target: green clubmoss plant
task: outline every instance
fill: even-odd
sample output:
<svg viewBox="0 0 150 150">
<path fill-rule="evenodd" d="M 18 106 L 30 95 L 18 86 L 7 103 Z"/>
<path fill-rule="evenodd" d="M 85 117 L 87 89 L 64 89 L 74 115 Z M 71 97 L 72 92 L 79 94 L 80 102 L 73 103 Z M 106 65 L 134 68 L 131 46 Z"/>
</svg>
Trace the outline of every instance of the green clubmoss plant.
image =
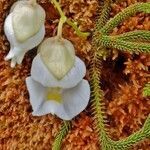
<svg viewBox="0 0 150 150">
<path fill-rule="evenodd" d="M 144 30 L 133 31 L 121 34 L 122 35 L 110 36 L 109 34 L 112 30 L 125 20 L 134 15 L 138 12 L 150 13 L 150 3 L 137 3 L 130 6 L 126 8 L 121 12 L 117 14 L 114 18 L 112 18 L 107 22 L 109 14 L 111 4 L 111 0 L 106 0 L 104 3 L 103 9 L 98 20 L 97 20 L 95 28 L 93 35 L 92 48 L 92 52 L 94 56 L 91 60 L 90 75 L 92 91 L 92 108 L 94 108 L 94 116 L 96 124 L 96 126 L 100 141 L 100 144 L 102 148 L 102 150 L 126 150 L 138 142 L 146 138 L 150 138 L 150 115 L 146 120 L 144 126 L 138 131 L 132 134 L 128 137 L 124 139 L 117 141 L 113 141 L 110 137 L 108 133 L 107 127 L 107 123 L 105 123 L 106 117 L 105 118 L 103 99 L 102 93 L 100 85 L 101 75 L 101 71 L 100 71 L 102 60 L 103 62 L 103 57 L 107 57 L 108 56 L 101 56 L 104 55 L 103 50 L 107 48 L 115 48 L 121 51 L 126 51 L 134 53 L 150 53 L 150 43 L 148 43 L 150 40 L 150 31 L 142 31 Z"/>
</svg>

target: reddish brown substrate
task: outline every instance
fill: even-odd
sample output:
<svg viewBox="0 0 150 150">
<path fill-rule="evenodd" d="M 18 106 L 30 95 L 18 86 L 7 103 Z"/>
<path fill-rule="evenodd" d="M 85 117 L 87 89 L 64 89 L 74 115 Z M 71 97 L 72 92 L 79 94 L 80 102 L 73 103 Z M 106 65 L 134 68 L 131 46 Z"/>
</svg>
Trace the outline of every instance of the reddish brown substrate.
<svg viewBox="0 0 150 150">
<path fill-rule="evenodd" d="M 10 62 L 4 62 L 4 56 L 8 53 L 9 45 L 3 33 L 3 26 L 4 20 L 9 10 L 10 6 L 13 2 L 13 0 L 1 0 L 0 5 L 0 83 L 0 149 L 4 150 L 15 149 L 30 149 L 49 150 L 54 140 L 54 138 L 60 127 L 61 120 L 49 114 L 41 117 L 34 117 L 31 115 L 32 109 L 29 100 L 28 94 L 25 83 L 25 78 L 30 75 L 30 71 L 31 63 L 35 54 L 35 50 L 33 54 L 28 53 L 25 58 L 22 65 L 13 69 L 9 68 Z M 149 66 L 150 68 L 150 55 L 133 55 L 125 53 L 119 53 L 114 49 L 113 60 L 111 58 L 103 63 L 102 85 L 105 95 L 104 101 L 106 102 L 108 118 L 110 127 L 109 130 L 112 137 L 115 140 L 125 137 L 138 130 L 142 125 L 150 111 L 150 103 L 149 98 L 143 98 L 142 93 L 142 88 L 146 82 L 150 81 Z M 97 135 L 92 124 L 93 122 L 90 111 L 90 105 L 85 111 L 72 121 L 72 129 L 64 140 L 63 145 L 63 150 L 98 150 L 99 148 Z M 78 22 L 81 30 L 84 31 L 92 31 L 94 25 L 94 21 L 98 4 L 96 0 L 63 0 L 61 1 L 63 9 L 67 16 Z M 87 66 L 90 60 L 89 57 L 89 52 L 91 48 L 91 38 L 87 39 L 88 40 L 79 37 L 75 34 L 73 29 L 66 24 L 63 31 L 64 37 L 72 41 L 76 49 L 76 54 L 86 62 Z M 112 34 L 118 34 L 137 29 L 143 29 L 150 30 L 150 17 L 141 13 L 127 20 L 118 27 L 114 29 Z M 48 37 L 56 34 L 58 14 L 50 3 L 46 0 L 40 0 L 40 3 L 47 12 L 46 27 L 46 36 Z M 124 8 L 133 3 L 138 2 L 135 0 L 128 0 L 119 4 L 112 5 L 111 17 L 113 16 Z M 136 150 L 149 150 L 150 141 L 143 142 L 134 148 Z M 88 70 L 87 72 L 87 79 L 88 77 Z"/>
</svg>

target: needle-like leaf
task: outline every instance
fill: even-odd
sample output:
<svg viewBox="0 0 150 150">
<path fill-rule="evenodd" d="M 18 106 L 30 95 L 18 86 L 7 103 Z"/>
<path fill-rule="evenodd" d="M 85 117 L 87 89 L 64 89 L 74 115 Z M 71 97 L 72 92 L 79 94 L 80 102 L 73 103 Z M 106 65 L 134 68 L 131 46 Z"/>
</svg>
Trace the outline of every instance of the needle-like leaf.
<svg viewBox="0 0 150 150">
<path fill-rule="evenodd" d="M 71 127 L 71 123 L 68 121 L 64 121 L 62 126 L 59 132 L 56 136 L 55 140 L 53 144 L 52 150 L 61 150 L 61 147 L 62 141 L 64 138 L 68 133 Z"/>
<path fill-rule="evenodd" d="M 150 2 L 146 3 L 137 3 L 130 6 L 126 8 L 121 12 L 117 14 L 114 18 L 110 19 L 109 23 L 108 21 L 107 24 L 99 31 L 103 34 L 107 34 L 110 33 L 113 29 L 113 28 L 117 26 L 122 22 L 132 16 L 139 12 L 150 13 Z"/>
</svg>

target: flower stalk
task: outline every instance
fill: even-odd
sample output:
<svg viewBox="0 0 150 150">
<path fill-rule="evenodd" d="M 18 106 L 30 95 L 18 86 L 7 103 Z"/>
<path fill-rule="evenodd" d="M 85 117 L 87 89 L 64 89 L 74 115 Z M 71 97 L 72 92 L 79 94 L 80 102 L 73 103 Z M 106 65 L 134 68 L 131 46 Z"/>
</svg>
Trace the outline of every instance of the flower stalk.
<svg viewBox="0 0 150 150">
<path fill-rule="evenodd" d="M 76 24 L 77 23 L 72 22 L 69 18 L 68 20 L 67 18 L 66 23 L 72 27 L 76 32 L 77 35 L 83 37 L 87 37 L 91 34 L 88 32 L 81 32 Z"/>
<path fill-rule="evenodd" d="M 84 32 L 80 31 L 77 25 L 75 25 L 77 24 L 71 21 L 71 20 L 66 17 L 61 8 L 59 2 L 58 2 L 55 0 L 51 0 L 51 1 L 54 5 L 58 11 L 60 15 L 60 16 L 62 19 L 61 21 L 61 18 L 59 23 L 61 23 L 57 26 L 61 25 L 59 26 L 63 26 L 61 24 L 66 22 L 67 24 L 73 28 L 78 36 L 83 37 L 85 38 L 89 36 L 91 34 L 88 32 Z"/>
<path fill-rule="evenodd" d="M 60 40 L 62 37 L 62 31 L 63 25 L 66 21 L 67 17 L 66 19 L 66 16 L 62 16 L 59 21 L 57 35 L 57 36 Z"/>
</svg>

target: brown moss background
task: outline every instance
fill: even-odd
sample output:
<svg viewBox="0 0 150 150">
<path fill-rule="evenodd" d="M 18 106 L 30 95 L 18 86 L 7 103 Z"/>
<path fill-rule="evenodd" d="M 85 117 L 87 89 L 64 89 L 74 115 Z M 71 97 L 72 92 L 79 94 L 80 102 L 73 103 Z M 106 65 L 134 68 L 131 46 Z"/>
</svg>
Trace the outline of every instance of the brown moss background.
<svg viewBox="0 0 150 150">
<path fill-rule="evenodd" d="M 25 83 L 25 78 L 30 75 L 30 69 L 33 58 L 36 53 L 36 49 L 29 52 L 26 56 L 21 66 L 18 65 L 15 69 L 10 68 L 10 62 L 5 62 L 4 59 L 9 50 L 9 44 L 4 36 L 3 27 L 4 20 L 8 14 L 10 7 L 15 0 L 0 0 L 0 150 L 21 150 L 25 149 L 28 150 L 49 150 L 59 129 L 61 124 L 61 120 L 49 114 L 41 117 L 34 117 L 31 115 L 32 109 L 29 100 L 28 94 Z M 105 96 L 104 102 L 105 101 L 107 108 L 108 122 L 110 134 L 113 139 L 116 140 L 127 137 L 127 136 L 141 128 L 146 118 L 150 112 L 150 98 L 143 98 L 142 91 L 144 84 L 150 81 L 150 55 L 142 54 L 138 55 L 126 53 L 121 53 L 114 49 L 112 52 L 112 56 L 103 62 L 102 86 Z M 72 121 L 72 129 L 64 140 L 62 150 L 98 150 L 99 148 L 97 135 L 94 130 L 93 121 L 89 105 L 87 109 Z M 98 6 L 98 0 L 61 0 L 63 10 L 68 17 L 73 19 L 78 22 L 79 28 L 83 31 L 93 31 L 94 23 Z M 76 54 L 87 63 L 87 69 L 90 61 L 89 54 L 91 47 L 91 36 L 87 40 L 77 36 L 72 28 L 65 24 L 63 32 L 64 37 L 72 41 L 76 49 Z M 120 34 L 129 31 L 140 29 L 150 30 L 150 15 L 147 15 L 140 13 L 132 17 L 121 24 L 113 30 L 112 34 Z M 39 2 L 46 11 L 47 16 L 46 19 L 46 36 L 48 37 L 56 34 L 57 26 L 59 15 L 52 5 L 46 0 L 39 0 Z M 138 1 L 136 0 L 126 0 L 123 2 L 112 4 L 111 18 L 120 11 L 129 5 Z M 145 140 L 133 148 L 135 150 L 150 150 L 150 140 Z M 88 70 L 86 78 L 88 79 Z"/>
</svg>

